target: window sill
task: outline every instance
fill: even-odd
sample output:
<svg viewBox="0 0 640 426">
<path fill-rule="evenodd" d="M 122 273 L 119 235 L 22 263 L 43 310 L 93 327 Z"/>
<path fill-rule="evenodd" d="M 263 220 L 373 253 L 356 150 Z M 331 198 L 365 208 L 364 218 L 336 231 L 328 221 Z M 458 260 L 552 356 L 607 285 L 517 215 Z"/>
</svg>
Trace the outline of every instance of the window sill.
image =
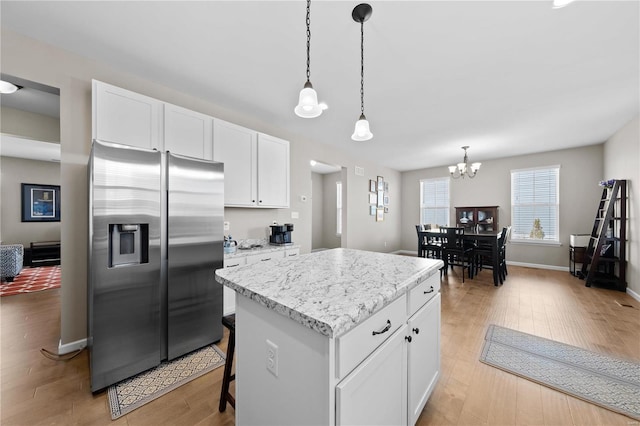
<svg viewBox="0 0 640 426">
<path fill-rule="evenodd" d="M 558 247 L 562 246 L 562 243 L 558 241 L 546 240 L 521 239 L 510 239 L 509 242 L 513 244 L 525 245 L 540 246 L 558 246 Z"/>
</svg>

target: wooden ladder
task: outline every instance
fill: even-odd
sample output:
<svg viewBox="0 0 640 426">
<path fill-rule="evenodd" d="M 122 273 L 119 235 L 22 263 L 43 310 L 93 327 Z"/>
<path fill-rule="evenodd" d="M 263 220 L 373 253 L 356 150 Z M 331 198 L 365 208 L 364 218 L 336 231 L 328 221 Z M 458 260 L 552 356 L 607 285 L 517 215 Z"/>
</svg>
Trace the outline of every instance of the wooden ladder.
<svg viewBox="0 0 640 426">
<path fill-rule="evenodd" d="M 626 194 L 626 180 L 615 180 L 612 188 L 603 188 L 602 196 L 599 204 L 589 242 L 585 255 L 586 259 L 582 265 L 581 274 L 581 278 L 585 279 L 587 287 L 602 277 L 599 273 L 599 266 L 601 262 L 615 262 L 624 257 L 624 247 L 625 235 L 614 236 L 612 221 L 615 217 L 615 211 L 616 201 L 621 199 L 621 194 Z M 615 245 L 609 243 L 615 241 L 622 241 L 620 257 L 616 257 L 611 254 Z M 620 216 L 626 219 L 626 200 L 623 196 L 620 205 Z M 613 280 L 616 284 L 620 277 L 614 277 Z M 621 229 L 624 230 L 626 224 L 623 223 Z M 619 268 L 623 269 L 625 265 L 622 263 Z M 610 277 L 607 281 L 613 281 Z M 611 233 L 607 232 L 611 229 Z M 613 264 L 609 266 L 613 268 Z"/>
</svg>

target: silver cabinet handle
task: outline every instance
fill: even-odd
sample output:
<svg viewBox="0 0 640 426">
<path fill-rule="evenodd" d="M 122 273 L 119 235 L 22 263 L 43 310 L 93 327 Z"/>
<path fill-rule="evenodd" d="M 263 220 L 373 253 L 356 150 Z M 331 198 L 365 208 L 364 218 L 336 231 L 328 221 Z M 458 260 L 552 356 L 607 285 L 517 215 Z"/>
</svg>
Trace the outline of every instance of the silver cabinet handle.
<svg viewBox="0 0 640 426">
<path fill-rule="evenodd" d="M 432 286 L 430 286 L 430 290 L 428 291 L 424 291 L 424 294 L 428 294 L 434 292 L 434 287 Z"/>
<path fill-rule="evenodd" d="M 390 330 L 391 326 L 391 324 L 390 320 L 387 320 L 386 326 L 382 329 L 379 331 L 374 331 L 373 330 L 372 335 L 374 335 L 382 334 Z"/>
<path fill-rule="evenodd" d="M 227 268 L 236 267 L 240 266 L 238 265 L 240 264 L 235 264 L 233 265 L 228 265 Z"/>
<path fill-rule="evenodd" d="M 265 259 L 261 259 L 261 261 L 264 261 L 262 262 L 267 261 L 271 260 L 271 258 L 267 258 Z"/>
</svg>

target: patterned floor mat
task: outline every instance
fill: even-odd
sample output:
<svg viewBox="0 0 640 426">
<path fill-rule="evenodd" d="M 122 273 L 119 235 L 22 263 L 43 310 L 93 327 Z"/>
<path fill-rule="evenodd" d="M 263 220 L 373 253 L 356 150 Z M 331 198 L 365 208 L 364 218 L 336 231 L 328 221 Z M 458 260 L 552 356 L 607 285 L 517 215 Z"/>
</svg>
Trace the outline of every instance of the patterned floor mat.
<svg viewBox="0 0 640 426">
<path fill-rule="evenodd" d="M 33 292 L 56 288 L 60 288 L 61 274 L 61 269 L 59 264 L 54 266 L 45 266 L 30 268 L 23 268 L 19 275 L 15 277 L 13 282 L 2 282 L 0 285 L 0 296 L 8 296 L 17 294 Z"/>
</svg>

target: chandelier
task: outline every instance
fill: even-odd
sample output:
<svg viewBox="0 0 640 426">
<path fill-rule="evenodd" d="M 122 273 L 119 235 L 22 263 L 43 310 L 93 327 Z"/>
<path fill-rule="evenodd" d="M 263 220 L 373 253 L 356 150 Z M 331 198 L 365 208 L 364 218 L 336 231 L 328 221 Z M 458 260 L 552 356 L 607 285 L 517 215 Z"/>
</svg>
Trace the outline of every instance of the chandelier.
<svg viewBox="0 0 640 426">
<path fill-rule="evenodd" d="M 470 164 L 468 159 L 467 150 L 470 146 L 463 146 L 462 148 L 464 151 L 464 157 L 463 162 L 448 167 L 452 178 L 456 179 L 467 176 L 470 178 L 474 178 L 481 165 L 482 164 L 478 162 Z"/>
</svg>

